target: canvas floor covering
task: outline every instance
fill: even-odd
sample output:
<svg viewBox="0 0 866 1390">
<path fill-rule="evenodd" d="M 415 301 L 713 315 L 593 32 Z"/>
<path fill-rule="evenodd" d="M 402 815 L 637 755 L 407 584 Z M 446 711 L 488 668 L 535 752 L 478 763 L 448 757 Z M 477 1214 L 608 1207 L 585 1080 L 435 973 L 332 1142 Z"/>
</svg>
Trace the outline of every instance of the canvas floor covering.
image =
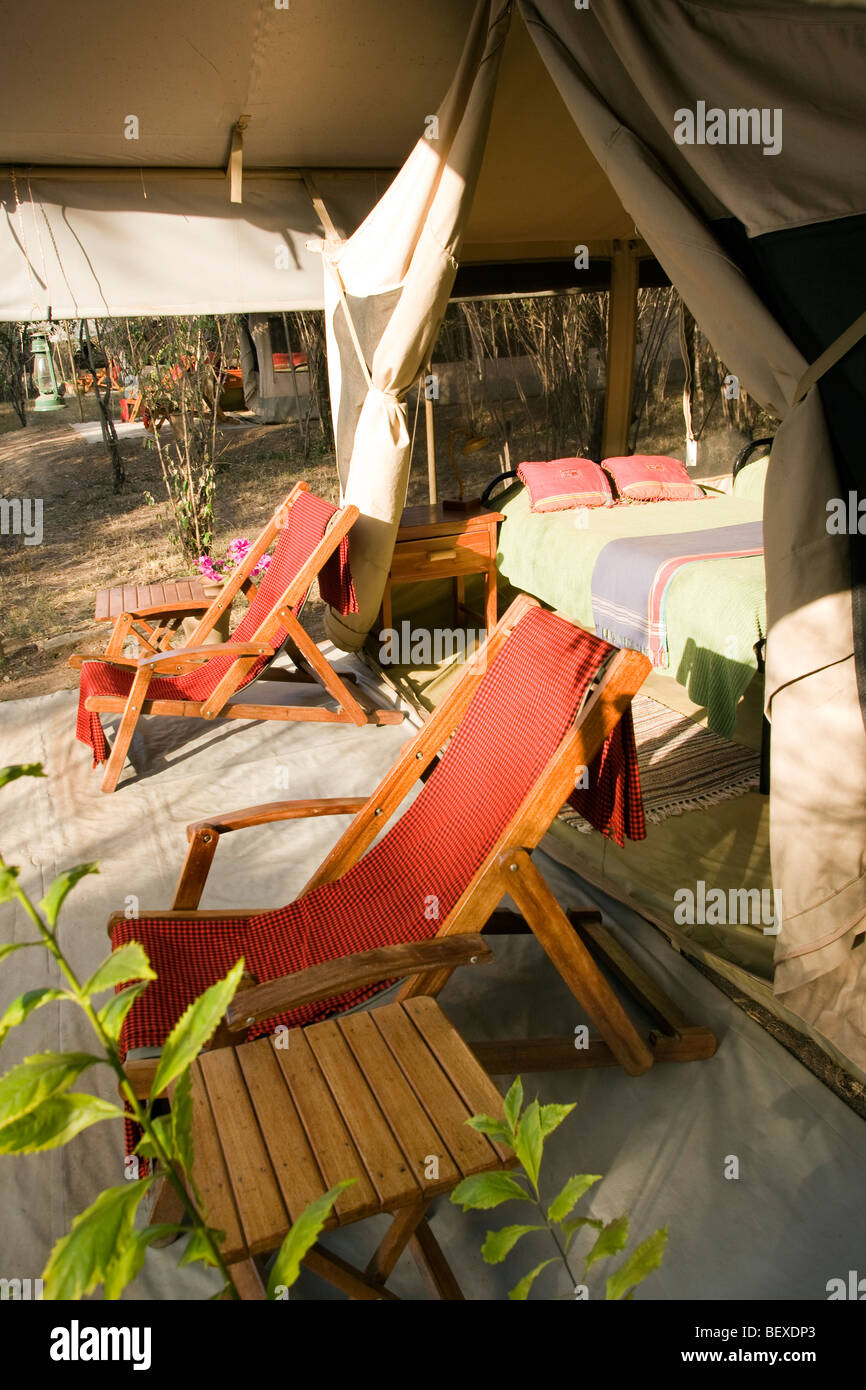
<svg viewBox="0 0 866 1390">
<path fill-rule="evenodd" d="M 667 1224 L 671 1235 L 664 1265 L 637 1293 L 641 1299 L 825 1299 L 827 1281 L 862 1267 L 866 1222 L 863 1199 L 866 1129 L 859 1118 L 666 944 L 657 931 L 628 910 L 590 889 L 568 869 L 539 852 L 536 859 L 565 907 L 600 900 L 613 931 L 696 1021 L 712 1026 L 721 1043 L 711 1062 L 658 1067 L 636 1080 L 610 1069 L 525 1077 L 526 1091 L 546 1101 L 578 1102 L 578 1108 L 548 1143 L 542 1185 L 551 1196 L 575 1171 L 605 1174 L 585 1201 L 584 1214 L 607 1218 L 629 1211 L 634 1241 Z M 21 780 L 0 792 L 0 851 L 8 863 L 21 865 L 23 884 L 38 898 L 59 869 L 97 858 L 102 869 L 75 888 L 62 917 L 62 936 L 82 975 L 92 970 L 107 951 L 107 917 L 135 899 L 142 910 L 168 906 L 185 850 L 184 825 L 206 815 L 274 799 L 368 794 L 393 761 L 412 729 L 238 722 L 146 721 L 132 744 L 137 781 L 127 772 L 117 794 L 103 797 L 86 749 L 74 740 L 76 696 L 60 691 L 37 699 L 0 703 L 0 763 L 43 761 L 46 781 Z M 119 1126 L 95 1126 L 55 1153 L 0 1161 L 0 1277 L 38 1277 L 53 1242 L 100 1190 L 122 1179 L 122 1134 Z M 469 1038 L 572 1032 L 583 1016 L 532 937 L 494 938 L 495 965 L 456 973 L 440 1001 Z M 268 908 L 292 898 L 348 822 L 343 817 L 272 825 L 230 836 L 219 847 L 203 906 Z M 433 1209 L 432 1225 L 469 1299 L 502 1298 L 526 1271 L 549 1254 L 543 1233 L 525 1238 L 502 1266 L 486 1266 L 478 1253 L 486 1231 L 523 1219 L 514 1207 L 466 1215 L 442 1198 Z M 89 1035 L 71 1008 L 47 1006 L 11 1034 L 3 1049 L 3 1070 L 35 1051 L 88 1047 Z M 152 1253 L 130 1296 L 151 1299 L 202 1298 L 214 1290 L 213 1276 L 195 1267 L 177 1270 L 180 1246 Z M 23 990 L 54 981 L 41 951 L 16 952 L 0 969 L 0 1010 Z M 381 1219 L 327 1236 L 333 1249 L 363 1265 L 382 1228 Z M 389 1286 L 409 1299 L 425 1296 L 412 1260 L 404 1255 Z M 539 1278 L 533 1297 L 570 1297 L 570 1281 L 552 1267 Z M 0 907 L 0 939 L 20 939 L 27 928 L 17 906 Z M 341 1297 L 306 1272 L 292 1293 L 302 1299 Z M 587 1279 L 591 1297 L 603 1296 L 603 1267 Z M 738 1160 L 739 1178 L 725 1178 L 732 1156 Z"/>
</svg>

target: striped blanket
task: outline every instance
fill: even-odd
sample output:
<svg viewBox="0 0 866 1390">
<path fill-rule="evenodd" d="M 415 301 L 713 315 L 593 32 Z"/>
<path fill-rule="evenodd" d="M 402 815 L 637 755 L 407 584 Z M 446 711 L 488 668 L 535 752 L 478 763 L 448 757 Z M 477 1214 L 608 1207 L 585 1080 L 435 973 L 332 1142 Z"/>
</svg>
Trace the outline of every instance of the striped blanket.
<svg viewBox="0 0 866 1390">
<path fill-rule="evenodd" d="M 646 654 L 656 667 L 667 668 L 669 663 L 666 617 L 666 598 L 671 581 L 682 568 L 699 561 L 760 555 L 763 551 L 762 522 L 753 521 L 717 528 L 672 534 L 622 537 L 609 541 L 598 554 L 592 571 L 591 590 L 592 611 L 596 634 L 615 645 L 638 650 Z"/>
</svg>

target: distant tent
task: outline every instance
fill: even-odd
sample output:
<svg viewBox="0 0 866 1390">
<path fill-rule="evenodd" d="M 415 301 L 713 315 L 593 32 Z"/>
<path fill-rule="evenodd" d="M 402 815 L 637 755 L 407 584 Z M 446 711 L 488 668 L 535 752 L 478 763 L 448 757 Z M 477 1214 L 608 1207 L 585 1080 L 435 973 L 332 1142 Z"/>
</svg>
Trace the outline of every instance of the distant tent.
<svg viewBox="0 0 866 1390">
<path fill-rule="evenodd" d="M 405 488 L 408 459 L 405 396 L 435 338 L 460 259 L 488 263 L 572 258 L 579 244 L 623 267 L 638 237 L 649 246 L 724 361 L 756 399 L 781 419 L 764 494 L 769 631 L 766 692 L 773 724 L 771 826 L 774 885 L 784 898 L 774 986 L 791 1009 L 866 1070 L 866 536 L 830 534 L 826 522 L 833 499 L 866 493 L 862 438 L 866 404 L 866 270 L 866 11 L 822 0 L 594 0 L 584 8 L 554 0 L 480 0 L 468 30 L 463 0 L 407 7 L 404 0 L 360 0 L 333 10 L 156 1 L 136 16 L 135 45 L 160 55 L 157 65 L 136 62 L 126 19 L 75 15 L 75 77 L 68 66 L 68 7 L 50 0 L 8 25 L 0 72 L 0 157 L 16 165 L 0 171 L 0 318 L 237 310 L 256 312 L 327 304 L 338 460 L 344 491 L 365 504 L 353 551 L 361 612 L 354 629 L 332 618 L 332 634 L 351 647 L 373 621 Z M 25 45 L 40 52 L 40 83 L 17 53 Z"/>
</svg>

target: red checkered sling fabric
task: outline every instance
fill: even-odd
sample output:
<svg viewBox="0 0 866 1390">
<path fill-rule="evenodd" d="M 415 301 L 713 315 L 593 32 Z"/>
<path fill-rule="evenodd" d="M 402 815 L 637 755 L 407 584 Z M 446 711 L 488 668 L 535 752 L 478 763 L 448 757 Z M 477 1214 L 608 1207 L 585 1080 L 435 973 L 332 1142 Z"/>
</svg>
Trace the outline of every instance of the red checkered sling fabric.
<svg viewBox="0 0 866 1390">
<path fill-rule="evenodd" d="M 230 921 L 176 921 L 151 918 L 119 922 L 111 935 L 115 948 L 132 939 L 142 943 L 158 976 L 134 1003 L 121 1035 L 124 1049 L 160 1046 L 185 1006 L 244 956 L 247 970 L 260 982 L 298 971 L 310 965 L 371 948 L 432 937 L 546 767 L 576 715 L 589 682 L 612 647 L 538 607 L 521 620 L 482 681 L 448 749 L 417 796 L 393 827 L 339 881 L 321 886 L 284 908 Z M 601 765 L 602 794 L 592 785 L 581 809 L 603 828 L 614 824 L 629 834 L 630 824 L 621 804 L 622 766 L 630 793 L 640 796 L 633 740 L 622 742 L 619 762 L 607 757 Z M 277 1023 L 300 1027 L 369 999 L 384 986 L 376 984 L 304 1006 L 255 1026 L 249 1036 L 269 1034 Z"/>
<path fill-rule="evenodd" d="M 640 785 L 632 709 L 630 704 L 588 769 L 587 788 L 576 788 L 568 803 L 605 835 L 622 847 L 626 836 L 634 841 L 646 838 L 645 819 Z"/>
<path fill-rule="evenodd" d="M 337 508 L 310 492 L 300 492 L 290 509 L 287 520 L 279 535 L 272 558 L 258 591 L 228 641 L 240 643 L 250 640 L 320 542 Z M 87 662 L 82 666 L 76 737 L 92 748 L 94 767 L 108 758 L 108 748 L 98 713 L 86 710 L 85 701 L 91 695 L 128 696 L 135 672 L 97 660 Z M 234 662 L 230 655 L 220 655 L 182 676 L 152 678 L 145 699 L 206 700 Z M 339 547 L 324 565 L 318 577 L 322 599 L 341 613 L 357 612 L 357 603 L 348 562 L 348 537 L 343 537 Z M 260 657 L 238 687 L 239 691 L 256 679 L 273 658 Z M 282 645 L 287 633 L 280 627 L 270 641 L 276 650 Z M 292 609 L 297 617 L 307 594 L 303 595 Z"/>
</svg>

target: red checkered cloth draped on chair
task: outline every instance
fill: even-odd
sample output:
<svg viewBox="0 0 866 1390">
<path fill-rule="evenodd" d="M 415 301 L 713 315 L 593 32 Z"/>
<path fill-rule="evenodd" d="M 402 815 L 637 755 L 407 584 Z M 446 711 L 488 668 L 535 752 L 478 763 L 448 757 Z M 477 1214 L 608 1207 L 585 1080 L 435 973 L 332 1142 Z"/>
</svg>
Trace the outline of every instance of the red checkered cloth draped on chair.
<svg viewBox="0 0 866 1390">
<path fill-rule="evenodd" d="M 588 769 L 586 788 L 576 788 L 569 799 L 569 804 L 595 827 L 622 847 L 626 836 L 634 841 L 646 838 L 646 826 L 639 777 L 632 709 L 630 704 Z"/>
<path fill-rule="evenodd" d="M 254 598 L 228 641 L 241 643 L 250 640 L 321 541 L 337 508 L 310 492 L 300 492 L 289 511 L 287 522 L 280 532 L 272 558 Z M 76 737 L 93 749 L 94 767 L 108 758 L 108 749 L 98 713 L 86 710 L 85 701 L 91 695 L 128 696 L 134 676 L 134 671 L 94 659 L 82 666 Z M 146 700 L 167 699 L 206 700 L 234 662 L 230 655 L 219 655 L 189 673 L 174 677 L 154 677 L 147 688 Z M 348 536 L 343 538 L 337 550 L 329 557 L 318 575 L 321 599 L 342 614 L 358 611 L 348 560 Z M 238 687 L 239 691 L 254 681 L 273 658 L 260 657 Z M 270 641 L 277 651 L 288 634 L 280 627 Z M 295 603 L 293 611 L 297 617 L 306 597 L 306 593 Z"/>
<path fill-rule="evenodd" d="M 133 1004 L 122 1033 L 123 1050 L 160 1046 L 185 1007 L 243 956 L 248 970 L 259 983 L 358 951 L 432 937 L 546 767 L 576 715 L 589 682 L 612 647 L 538 607 L 521 620 L 482 681 L 448 749 L 417 796 L 393 827 L 338 881 L 321 886 L 283 908 L 230 921 L 141 919 L 120 922 L 111 934 L 115 948 L 132 939 L 142 943 L 158 976 Z M 603 827 L 632 833 L 638 818 L 625 812 L 622 793 L 626 784 L 635 807 L 641 802 L 630 716 L 626 715 L 618 754 L 602 760 L 600 785 L 585 792 L 581 812 Z M 251 1028 L 250 1037 L 271 1033 L 277 1022 L 300 1027 L 371 998 L 383 985 L 376 984 L 304 1006 Z"/>
</svg>

